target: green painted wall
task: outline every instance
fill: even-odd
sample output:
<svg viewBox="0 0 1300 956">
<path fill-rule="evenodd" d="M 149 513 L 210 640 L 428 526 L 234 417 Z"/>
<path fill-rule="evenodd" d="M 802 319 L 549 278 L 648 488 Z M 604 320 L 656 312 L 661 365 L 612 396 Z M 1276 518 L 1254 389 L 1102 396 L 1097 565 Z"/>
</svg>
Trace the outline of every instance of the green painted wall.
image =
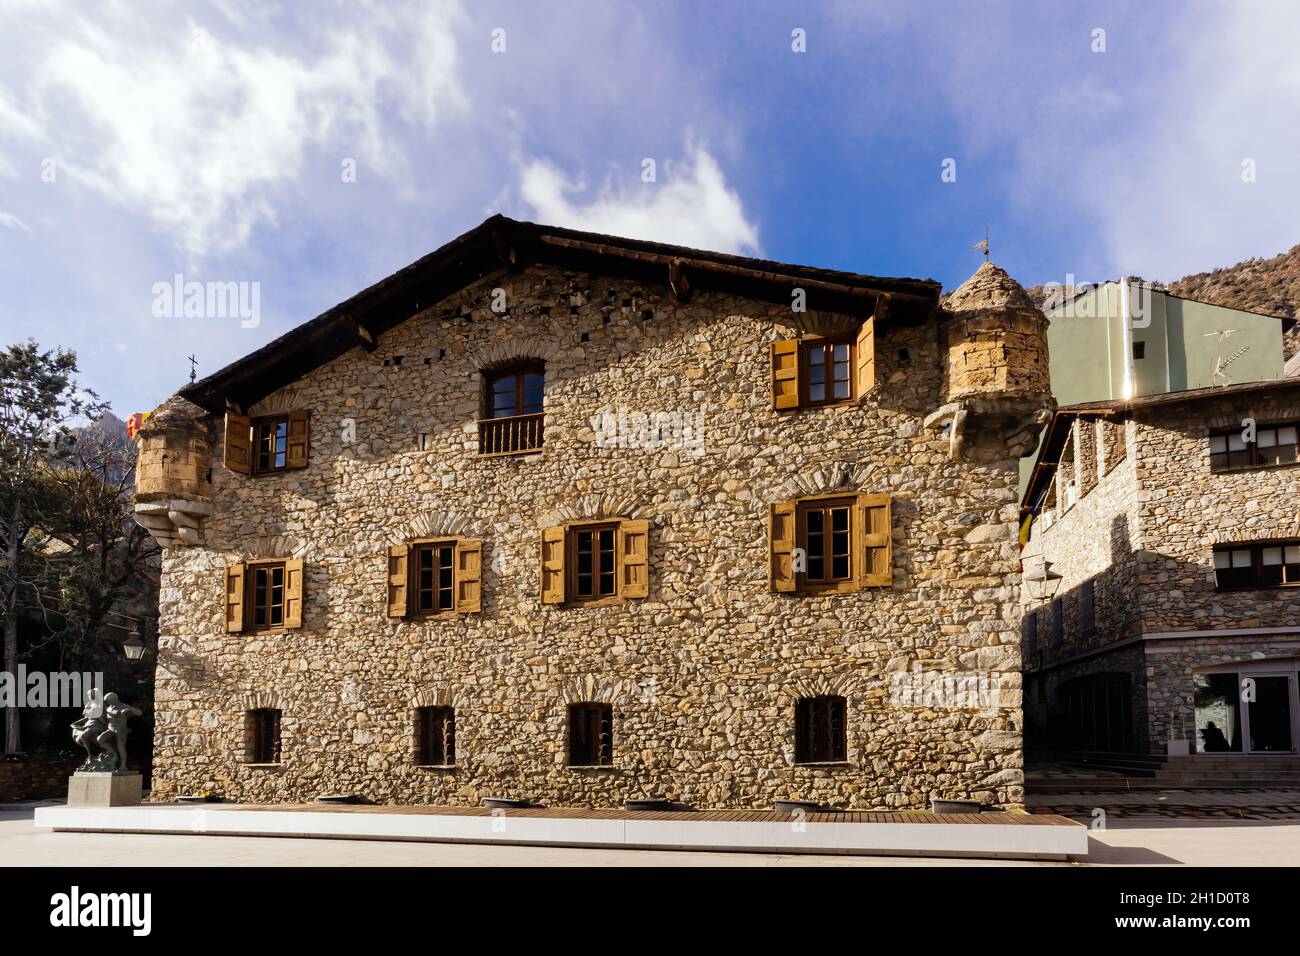
<svg viewBox="0 0 1300 956">
<path fill-rule="evenodd" d="M 1143 343 L 1145 357 L 1133 360 L 1133 396 L 1149 395 L 1211 386 L 1218 345 L 1217 329 L 1238 330 L 1224 340 L 1222 354 L 1225 359 L 1245 345 L 1250 349 L 1224 370 L 1233 384 L 1282 377 L 1284 364 L 1281 320 L 1171 296 L 1161 291 L 1130 286 L 1130 311 L 1133 316 L 1132 343 Z M 1049 365 L 1053 395 L 1060 406 L 1124 397 L 1124 325 L 1120 317 L 1120 285 L 1111 281 L 1049 311 Z M 1035 459 L 1032 455 L 1020 461 L 1022 494 Z"/>
</svg>

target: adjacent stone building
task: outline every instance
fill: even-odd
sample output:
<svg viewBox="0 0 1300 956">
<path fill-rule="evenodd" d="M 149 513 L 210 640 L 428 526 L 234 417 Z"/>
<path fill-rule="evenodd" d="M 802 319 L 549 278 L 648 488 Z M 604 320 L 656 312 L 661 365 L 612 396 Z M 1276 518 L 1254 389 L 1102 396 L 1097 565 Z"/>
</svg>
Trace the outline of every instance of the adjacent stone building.
<svg viewBox="0 0 1300 956">
<path fill-rule="evenodd" d="M 1025 552 L 1024 631 L 1026 734 L 1029 747 L 1165 753 L 1294 753 L 1300 736 L 1297 676 L 1300 659 L 1300 483 L 1297 438 L 1300 421 L 1300 380 L 1291 378 L 1067 406 L 1057 411 L 1044 439 L 1025 497 L 1024 515 L 1034 523 Z"/>
<path fill-rule="evenodd" d="M 933 796 L 970 797 L 1009 807 L 1022 802 L 1016 467 L 1049 415 L 1045 320 L 1006 273 L 988 263 L 941 307 L 938 283 L 833 272 L 515 222 L 499 216 L 218 373 L 185 388 L 145 422 L 140 438 L 139 518 L 164 545 L 154 770 L 155 799 L 208 790 L 238 801 L 294 801 L 342 791 L 386 803 L 476 804 L 489 795 L 576 806 L 612 806 L 654 796 L 706 807 L 762 807 L 788 797 L 847 807 L 922 807 Z"/>
</svg>

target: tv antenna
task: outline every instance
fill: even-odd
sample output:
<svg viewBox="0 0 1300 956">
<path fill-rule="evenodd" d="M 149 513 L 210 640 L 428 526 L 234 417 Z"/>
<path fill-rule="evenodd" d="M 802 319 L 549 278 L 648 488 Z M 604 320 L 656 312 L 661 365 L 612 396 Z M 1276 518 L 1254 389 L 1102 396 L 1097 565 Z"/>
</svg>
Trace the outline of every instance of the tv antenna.
<svg viewBox="0 0 1300 956">
<path fill-rule="evenodd" d="M 1220 329 L 1210 332 L 1204 333 L 1202 337 L 1218 336 L 1215 364 L 1212 373 L 1211 385 L 1228 385 L 1233 384 L 1224 369 L 1250 350 L 1250 345 L 1242 346 L 1225 359 L 1223 355 L 1224 343 L 1232 334 L 1242 330 L 1232 329 Z"/>
</svg>

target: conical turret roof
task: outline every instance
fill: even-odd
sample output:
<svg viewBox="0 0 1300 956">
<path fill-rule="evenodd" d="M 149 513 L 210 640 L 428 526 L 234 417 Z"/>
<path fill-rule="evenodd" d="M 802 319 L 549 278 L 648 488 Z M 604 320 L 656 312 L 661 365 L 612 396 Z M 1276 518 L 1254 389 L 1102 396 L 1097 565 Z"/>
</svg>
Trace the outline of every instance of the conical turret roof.
<svg viewBox="0 0 1300 956">
<path fill-rule="evenodd" d="M 955 312 L 991 309 L 1019 309 L 1038 310 L 1024 288 L 1004 270 L 989 260 L 985 260 L 971 277 L 959 286 L 946 300 L 945 307 L 950 311 Z"/>
</svg>

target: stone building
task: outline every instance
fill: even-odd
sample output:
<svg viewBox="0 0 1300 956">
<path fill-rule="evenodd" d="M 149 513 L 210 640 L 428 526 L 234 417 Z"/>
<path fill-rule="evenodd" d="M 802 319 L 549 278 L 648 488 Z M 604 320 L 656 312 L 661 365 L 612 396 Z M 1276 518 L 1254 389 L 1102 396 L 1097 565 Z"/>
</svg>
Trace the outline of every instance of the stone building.
<svg viewBox="0 0 1300 956">
<path fill-rule="evenodd" d="M 988 262 L 941 306 L 937 282 L 831 272 L 495 218 L 169 400 L 140 431 L 139 518 L 165 546 L 156 701 L 155 798 L 208 790 L 239 801 L 293 801 L 341 791 L 388 803 L 475 804 L 488 795 L 591 807 L 656 796 L 707 807 L 762 807 L 790 797 L 849 807 L 921 807 L 935 794 L 1016 806 L 1023 798 L 1017 592 L 1017 466 L 1050 413 L 1044 319 L 1008 275 Z"/>
<path fill-rule="evenodd" d="M 1066 406 L 1055 412 L 1025 494 L 1025 517 L 1037 513 L 1024 554 L 1026 571 L 1024 631 L 1026 736 L 1029 747 L 1165 753 L 1294 753 L 1298 741 L 1297 670 L 1300 661 L 1300 472 L 1297 468 L 1297 431 L 1300 426 L 1300 380 L 1292 378 Z"/>
</svg>

